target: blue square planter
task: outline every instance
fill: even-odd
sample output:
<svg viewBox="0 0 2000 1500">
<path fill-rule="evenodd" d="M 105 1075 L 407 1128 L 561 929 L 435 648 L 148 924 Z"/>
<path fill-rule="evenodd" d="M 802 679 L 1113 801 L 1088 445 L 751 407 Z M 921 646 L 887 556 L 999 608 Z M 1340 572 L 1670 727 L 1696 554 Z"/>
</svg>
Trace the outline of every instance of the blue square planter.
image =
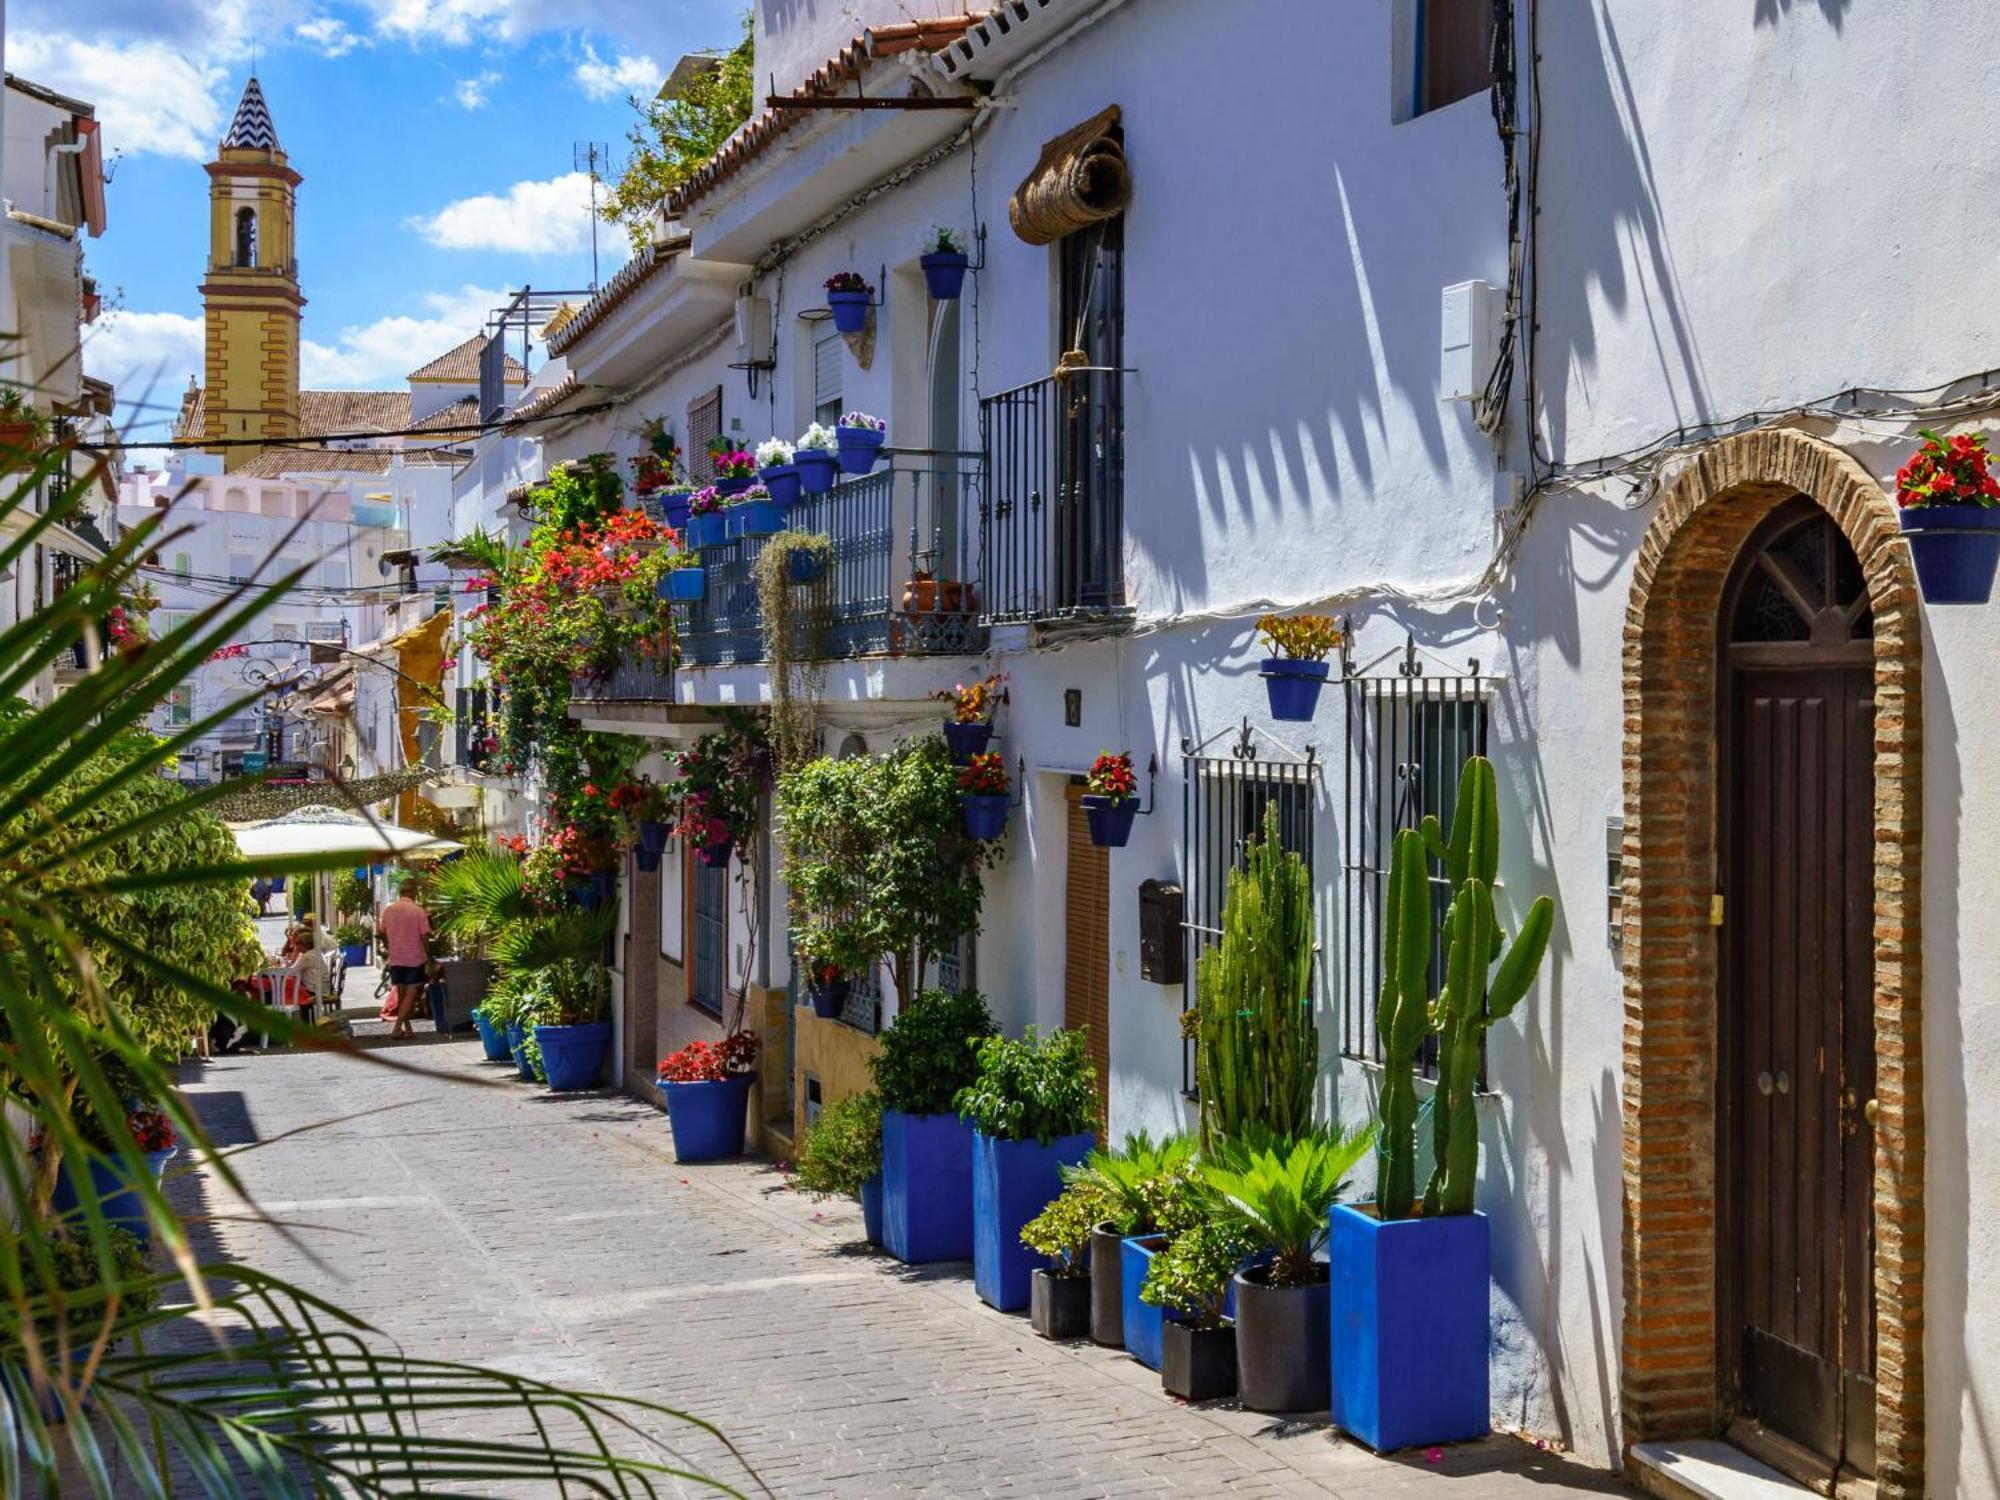
<svg viewBox="0 0 2000 1500">
<path fill-rule="evenodd" d="M 1044 1261 L 1020 1242 L 1020 1229 L 1063 1191 L 1059 1167 L 1081 1163 L 1095 1144 L 1089 1132 L 1065 1137 L 1045 1146 L 1033 1141 L 999 1141 L 975 1131 L 973 1141 L 973 1255 L 975 1288 L 981 1298 L 999 1311 L 1015 1311 L 1029 1306 L 1032 1274 Z"/>
<path fill-rule="evenodd" d="M 1121 1295 L 1124 1347 L 1140 1363 L 1151 1369 L 1160 1370 L 1163 1356 L 1163 1327 L 1166 1315 L 1165 1308 L 1141 1301 L 1140 1292 L 1154 1256 L 1164 1245 L 1164 1236 L 1151 1235 L 1140 1237 L 1127 1237 L 1121 1243 Z"/>
<path fill-rule="evenodd" d="M 883 1240 L 883 1176 L 879 1172 L 861 1185 L 860 1202 L 864 1219 L 864 1231 L 867 1241 L 872 1245 L 881 1245 Z"/>
<path fill-rule="evenodd" d="M 1384 1222 L 1346 1205 L 1334 1205 L 1329 1215 L 1331 1415 L 1335 1424 L 1379 1452 L 1480 1438 L 1489 1430 L 1489 1221 L 1481 1214 Z"/>
<path fill-rule="evenodd" d="M 972 1128 L 955 1114 L 913 1115 L 885 1109 L 882 1118 L 882 1245 L 900 1260 L 910 1264 L 969 1259 L 972 1254 Z"/>
</svg>

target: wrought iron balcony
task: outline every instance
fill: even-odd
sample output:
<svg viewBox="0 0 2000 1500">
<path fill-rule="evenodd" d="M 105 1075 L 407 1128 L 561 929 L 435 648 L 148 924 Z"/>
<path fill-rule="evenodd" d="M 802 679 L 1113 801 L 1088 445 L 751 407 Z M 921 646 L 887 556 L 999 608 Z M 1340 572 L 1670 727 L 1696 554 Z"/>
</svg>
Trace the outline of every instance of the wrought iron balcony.
<svg viewBox="0 0 2000 1500">
<path fill-rule="evenodd" d="M 980 406 L 988 486 L 979 510 L 985 591 L 982 621 L 1001 622 L 1119 619 L 1126 615 L 1122 566 L 1123 408 L 1120 370 L 1088 366 L 1070 370 L 987 397 Z"/>
</svg>

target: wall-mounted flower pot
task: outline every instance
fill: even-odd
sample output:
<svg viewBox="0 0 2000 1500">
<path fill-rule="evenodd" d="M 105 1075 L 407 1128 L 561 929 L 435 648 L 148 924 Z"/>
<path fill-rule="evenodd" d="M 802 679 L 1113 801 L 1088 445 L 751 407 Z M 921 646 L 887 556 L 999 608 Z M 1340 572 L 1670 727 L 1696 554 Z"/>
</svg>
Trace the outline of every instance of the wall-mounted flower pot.
<svg viewBox="0 0 2000 1500">
<path fill-rule="evenodd" d="M 600 1084 L 611 1041 L 611 1026 L 609 1021 L 582 1024 L 534 1027 L 536 1040 L 542 1051 L 543 1069 L 548 1087 L 555 1092 L 573 1092 L 594 1089 Z"/>
<path fill-rule="evenodd" d="M 740 517 L 740 534 L 746 537 L 773 535 L 784 529 L 784 506 L 774 499 L 761 499 L 742 502 L 730 509 L 732 517 Z"/>
<path fill-rule="evenodd" d="M 473 1011 L 473 1020 L 481 1040 L 485 1059 L 494 1062 L 511 1061 L 511 1054 L 504 1028 L 495 1026 L 481 1008 Z"/>
<path fill-rule="evenodd" d="M 826 575 L 826 561 L 819 553 L 802 550 L 794 550 L 787 554 L 788 577 L 793 584 L 810 585 L 820 582 Z"/>
<path fill-rule="evenodd" d="M 843 334 L 856 334 L 866 329 L 872 296 L 869 292 L 838 291 L 827 293 L 828 304 L 836 330 Z"/>
<path fill-rule="evenodd" d="M 1095 1343 L 1110 1347 L 1123 1347 L 1122 1288 L 1123 1236 L 1107 1223 L 1092 1230 L 1090 1242 L 1091 1308 L 1091 1337 Z"/>
<path fill-rule="evenodd" d="M 1026 1308 L 1030 1299 L 1030 1278 L 1038 1257 L 1020 1242 L 1020 1230 L 1062 1192 L 1061 1166 L 1080 1164 L 1095 1144 L 1090 1133 L 1066 1136 L 1046 1146 L 1034 1141 L 1002 1141 L 973 1131 L 973 1253 L 975 1290 L 982 1299 L 1001 1312 Z"/>
<path fill-rule="evenodd" d="M 744 507 L 739 504 L 730 504 L 722 512 L 724 523 L 724 536 L 726 541 L 734 541 L 742 538 L 745 533 L 745 521 L 747 513 Z"/>
<path fill-rule="evenodd" d="M 662 1081 L 677 1162 L 696 1163 L 736 1158 L 744 1153 L 748 1099 L 754 1075 L 734 1074 L 718 1081 L 686 1082 Z"/>
<path fill-rule="evenodd" d="M 825 984 L 810 981 L 807 987 L 807 995 L 815 1016 L 821 1019 L 838 1019 L 843 1015 L 851 989 L 850 982 L 844 977 Z"/>
<path fill-rule="evenodd" d="M 343 944 L 340 950 L 343 961 L 349 968 L 365 966 L 369 959 L 369 949 L 366 943 Z"/>
<path fill-rule="evenodd" d="M 635 855 L 640 871 L 651 873 L 659 870 L 670 831 L 669 825 L 663 821 L 649 820 L 639 820 Z"/>
<path fill-rule="evenodd" d="M 1490 1237 L 1488 1220 L 1480 1214 L 1384 1222 L 1357 1207 L 1337 1203 L 1330 1211 L 1328 1251 L 1334 1313 L 1331 1330 L 1331 1416 L 1336 1425 L 1378 1451 L 1475 1439 L 1486 1435 L 1489 1422 Z"/>
<path fill-rule="evenodd" d="M 726 514 L 718 511 L 691 515 L 688 524 L 689 545 L 695 549 L 721 545 L 726 539 Z"/>
<path fill-rule="evenodd" d="M 915 1115 L 886 1109 L 882 1116 L 883 1247 L 904 1263 L 917 1264 L 969 1259 L 973 1248 L 972 1178 L 973 1128 L 953 1114 Z"/>
<path fill-rule="evenodd" d="M 663 519 L 666 525 L 676 530 L 685 531 L 690 517 L 691 493 L 663 494 L 660 502 Z"/>
<path fill-rule="evenodd" d="M 1966 505 L 1931 505 L 1902 508 L 1900 515 L 1925 601 L 1935 604 L 1983 604 L 1989 601 L 1996 570 L 2000 563 L 2000 509 Z"/>
<path fill-rule="evenodd" d="M 1086 814 L 1092 844 L 1101 847 L 1124 847 L 1127 843 L 1138 812 L 1138 799 L 1134 796 L 1115 797 L 1087 794 L 1079 798 Z"/>
<path fill-rule="evenodd" d="M 731 497 L 742 494 L 752 488 L 757 482 L 756 476 L 752 475 L 736 477 L 720 477 L 715 480 L 715 487 L 723 497 Z"/>
<path fill-rule="evenodd" d="M 1329 1290 L 1325 1279 L 1305 1286 L 1279 1288 L 1268 1285 L 1269 1267 L 1255 1266 L 1236 1274 L 1234 1285 L 1239 1398 L 1246 1409 L 1265 1412 L 1288 1412 L 1326 1409 L 1329 1396 Z"/>
<path fill-rule="evenodd" d="M 948 719 L 943 725 L 943 735 L 952 759 L 961 764 L 967 763 L 973 755 L 984 752 L 993 733 L 993 725 L 989 722 L 962 723 Z"/>
<path fill-rule="evenodd" d="M 1330 666 L 1327 662 L 1282 658 L 1269 658 L 1264 661 L 1260 674 L 1265 680 L 1271 716 L 1278 721 L 1309 722 L 1314 716 L 1320 692 L 1329 674 Z"/>
<path fill-rule="evenodd" d="M 1006 794 L 983 794 L 961 793 L 960 799 L 965 825 L 969 834 L 975 839 L 983 842 L 997 840 L 1004 834 L 1010 799 Z"/>
<path fill-rule="evenodd" d="M 1216 1328 L 1202 1328 L 1174 1319 L 1163 1324 L 1161 1372 L 1163 1388 L 1171 1395 L 1190 1401 L 1218 1400 L 1237 1394 L 1237 1350 L 1235 1326 L 1226 1323 Z"/>
<path fill-rule="evenodd" d="M 610 871 L 593 871 L 586 877 L 584 883 L 575 891 L 577 904 L 583 910 L 593 910 L 611 900 L 615 887 L 614 878 Z"/>
<path fill-rule="evenodd" d="M 769 491 L 773 500 L 781 506 L 789 506 L 799 498 L 801 491 L 801 483 L 797 465 L 793 463 L 761 469 L 759 475 L 761 481 Z"/>
<path fill-rule="evenodd" d="M 285 892 L 287 877 L 282 875 L 271 877 L 270 882 L 271 889 L 274 893 L 281 894 Z"/>
<path fill-rule="evenodd" d="M 706 571 L 704 567 L 683 566 L 672 570 L 662 576 L 656 588 L 659 597 L 671 602 L 682 603 L 700 602 L 706 595 Z"/>
<path fill-rule="evenodd" d="M 1160 1235 L 1123 1238 L 1120 1248 L 1121 1276 L 1121 1321 L 1123 1346 L 1139 1363 L 1158 1371 L 1162 1358 L 1162 1329 L 1166 1316 L 1162 1307 L 1142 1301 L 1140 1293 L 1154 1256 L 1166 1247 L 1166 1238 Z"/>
<path fill-rule="evenodd" d="M 802 448 L 795 453 L 794 465 L 799 473 L 801 489 L 804 494 L 823 494 L 833 489 L 838 460 L 831 450 Z"/>
<path fill-rule="evenodd" d="M 883 1242 L 883 1211 L 884 1192 L 882 1176 L 879 1172 L 862 1183 L 859 1198 L 864 1220 L 864 1235 L 871 1245 L 881 1246 Z"/>
<path fill-rule="evenodd" d="M 511 1023 L 507 1029 L 506 1035 L 511 1055 L 516 1065 L 518 1075 L 522 1081 L 537 1082 L 536 1070 L 526 1051 L 526 1044 L 528 1039 L 526 1027 L 520 1023 Z"/>
<path fill-rule="evenodd" d="M 711 868 L 722 868 L 728 866 L 734 847 L 733 840 L 724 840 L 716 843 L 702 846 L 697 851 L 697 857 L 704 866 Z"/>
<path fill-rule="evenodd" d="M 103 1217 L 110 1225 L 130 1230 L 143 1246 L 150 1244 L 150 1228 L 141 1194 L 122 1159 L 92 1157 L 87 1164 L 94 1194 Z M 57 1219 L 74 1218 L 80 1225 L 85 1218 L 72 1177 L 69 1159 L 59 1162 L 51 1209 Z M 161 1151 L 145 1153 L 147 1169 L 156 1183 L 179 1148 L 171 1147 Z"/>
<path fill-rule="evenodd" d="M 842 426 L 836 429 L 839 467 L 844 473 L 863 475 L 873 471 L 886 437 L 884 430 Z"/>
<path fill-rule="evenodd" d="M 1067 1341 L 1087 1337 L 1090 1323 L 1090 1279 L 1086 1274 L 1059 1275 L 1045 1268 L 1037 1268 L 1031 1273 L 1030 1294 L 1030 1321 L 1034 1332 L 1045 1339 Z"/>
<path fill-rule="evenodd" d="M 961 296 L 963 284 L 969 264 L 969 258 L 965 253 L 947 252 L 933 252 L 920 255 L 919 260 L 930 297 L 941 301 L 956 300 Z"/>
</svg>

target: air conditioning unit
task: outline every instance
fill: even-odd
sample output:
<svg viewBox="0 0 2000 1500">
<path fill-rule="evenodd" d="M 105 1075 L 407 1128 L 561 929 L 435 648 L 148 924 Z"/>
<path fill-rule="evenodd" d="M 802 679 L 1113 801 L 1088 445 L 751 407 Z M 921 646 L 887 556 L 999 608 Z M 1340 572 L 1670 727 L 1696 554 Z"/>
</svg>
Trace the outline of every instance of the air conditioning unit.
<svg viewBox="0 0 2000 1500">
<path fill-rule="evenodd" d="M 770 368 L 774 363 L 772 308 L 768 298 L 751 295 L 737 297 L 735 305 L 736 364 L 741 367 Z"/>
</svg>

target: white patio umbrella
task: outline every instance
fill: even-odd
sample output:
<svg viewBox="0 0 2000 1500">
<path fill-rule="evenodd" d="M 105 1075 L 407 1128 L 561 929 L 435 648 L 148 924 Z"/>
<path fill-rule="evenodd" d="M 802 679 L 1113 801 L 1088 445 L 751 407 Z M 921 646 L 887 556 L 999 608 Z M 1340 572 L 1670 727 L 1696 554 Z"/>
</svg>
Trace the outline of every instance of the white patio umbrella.
<svg viewBox="0 0 2000 1500">
<path fill-rule="evenodd" d="M 230 827 L 245 858 L 306 854 L 335 853 L 376 856 L 417 853 L 443 854 L 461 847 L 458 843 L 414 830 L 385 824 L 377 825 L 350 810 L 313 804 L 272 819 Z"/>
</svg>

